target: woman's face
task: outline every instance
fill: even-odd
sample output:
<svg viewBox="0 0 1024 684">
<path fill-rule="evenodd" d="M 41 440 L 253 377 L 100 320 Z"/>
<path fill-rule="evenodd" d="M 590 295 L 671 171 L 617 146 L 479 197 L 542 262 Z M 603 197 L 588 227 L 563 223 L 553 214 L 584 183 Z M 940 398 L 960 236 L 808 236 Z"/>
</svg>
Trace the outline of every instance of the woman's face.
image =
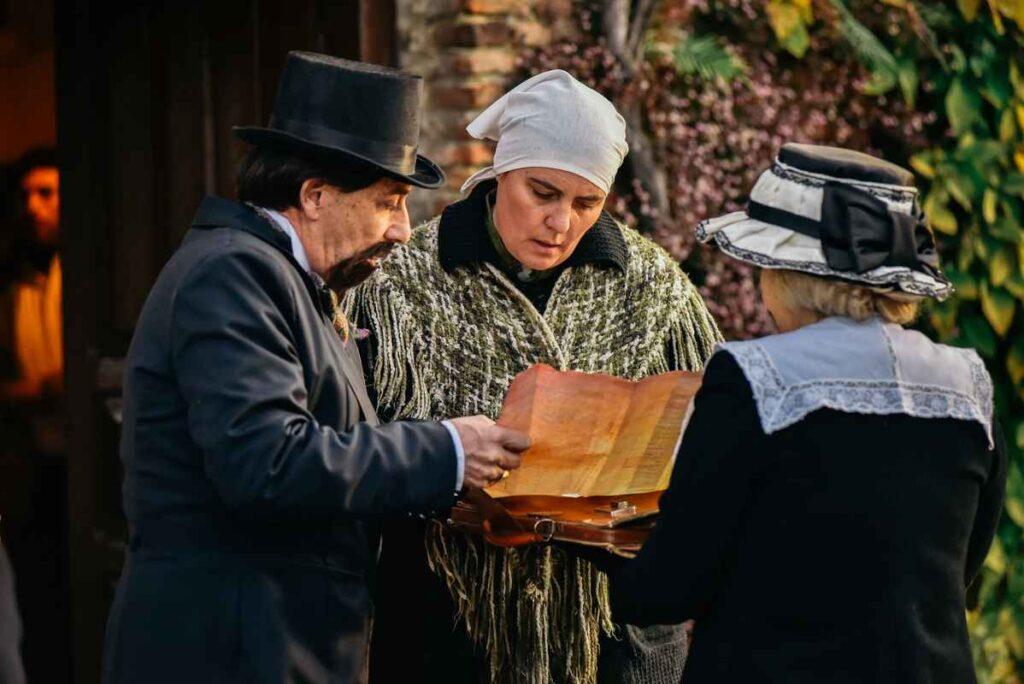
<svg viewBox="0 0 1024 684">
<path fill-rule="evenodd" d="M 517 261 L 533 270 L 547 270 L 564 262 L 573 252 L 581 239 L 597 220 L 604 206 L 606 193 L 588 180 L 567 171 L 543 168 L 525 168 L 507 172 L 497 177 L 498 186 L 494 210 L 495 226 L 506 248 Z"/>
</svg>

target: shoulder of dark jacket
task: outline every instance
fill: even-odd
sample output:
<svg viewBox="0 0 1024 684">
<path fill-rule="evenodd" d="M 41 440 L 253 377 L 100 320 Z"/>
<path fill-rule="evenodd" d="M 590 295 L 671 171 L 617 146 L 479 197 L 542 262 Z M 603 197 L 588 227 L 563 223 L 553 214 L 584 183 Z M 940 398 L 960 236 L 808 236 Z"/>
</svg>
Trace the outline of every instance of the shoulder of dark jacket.
<svg viewBox="0 0 1024 684">
<path fill-rule="evenodd" d="M 708 360 L 703 372 L 702 388 L 733 393 L 740 399 L 754 403 L 753 392 L 746 376 L 733 355 L 723 348 L 718 348 Z"/>
<path fill-rule="evenodd" d="M 299 277 L 316 306 L 324 313 L 330 315 L 332 310 L 329 295 L 323 291 L 323 287 L 318 283 L 303 269 L 292 253 L 291 240 L 283 231 L 273 225 L 250 205 L 210 195 L 203 199 L 192 222 L 192 229 L 198 231 L 226 228 L 239 231 L 273 248 L 275 255 L 286 261 Z"/>
</svg>

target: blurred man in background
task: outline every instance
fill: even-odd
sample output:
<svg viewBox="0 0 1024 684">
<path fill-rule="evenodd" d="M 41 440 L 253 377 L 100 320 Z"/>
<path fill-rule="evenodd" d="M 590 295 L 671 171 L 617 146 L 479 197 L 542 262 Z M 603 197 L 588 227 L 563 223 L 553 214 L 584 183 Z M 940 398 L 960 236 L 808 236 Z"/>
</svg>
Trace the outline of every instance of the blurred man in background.
<svg viewBox="0 0 1024 684">
<path fill-rule="evenodd" d="M 60 189 L 55 150 L 36 149 L 25 154 L 10 167 L 6 188 L 9 196 L 0 279 L 0 501 L 0 535 L 10 555 L 10 566 L 0 568 L 0 682 L 8 682 L 11 658 L 18 655 L 17 644 L 21 638 L 21 660 L 32 681 L 68 681 L 67 658 L 53 656 L 67 652 L 68 633 L 67 572 L 67 464 L 64 449 L 63 365 L 61 263 L 59 255 L 60 217 Z M 15 587 L 21 626 L 20 630 L 13 599 Z"/>
<path fill-rule="evenodd" d="M 15 241 L 11 272 L 13 279 L 0 297 L 0 345 L 7 356 L 4 381 L 0 386 L 0 397 L 7 399 L 36 398 L 49 391 L 57 392 L 62 385 L 63 357 L 61 304 L 61 266 L 58 253 L 60 208 L 59 175 L 53 149 L 39 149 L 27 153 L 15 166 L 21 224 Z"/>
</svg>

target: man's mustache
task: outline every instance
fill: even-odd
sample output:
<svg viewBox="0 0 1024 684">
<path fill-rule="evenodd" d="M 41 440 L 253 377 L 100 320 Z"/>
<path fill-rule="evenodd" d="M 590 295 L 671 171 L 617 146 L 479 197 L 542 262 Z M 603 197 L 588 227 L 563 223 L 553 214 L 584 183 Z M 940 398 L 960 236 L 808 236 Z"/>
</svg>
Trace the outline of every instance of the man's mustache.
<svg viewBox="0 0 1024 684">
<path fill-rule="evenodd" d="M 383 260 L 389 256 L 393 250 L 395 246 L 393 243 L 382 243 L 368 250 L 370 253 L 362 260 L 375 259 L 379 259 Z"/>
<path fill-rule="evenodd" d="M 332 271 L 327 279 L 328 284 L 335 290 L 345 290 L 355 286 L 370 276 L 376 268 L 368 262 L 372 260 L 378 260 L 378 264 L 390 255 L 394 248 L 395 244 L 385 242 L 373 246 L 338 264 Z"/>
</svg>

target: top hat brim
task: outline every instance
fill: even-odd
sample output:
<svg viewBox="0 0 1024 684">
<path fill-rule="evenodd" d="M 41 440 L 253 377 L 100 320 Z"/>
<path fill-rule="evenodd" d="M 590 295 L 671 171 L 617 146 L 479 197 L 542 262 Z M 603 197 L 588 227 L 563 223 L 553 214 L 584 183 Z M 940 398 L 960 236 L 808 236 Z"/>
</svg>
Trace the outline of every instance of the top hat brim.
<svg viewBox="0 0 1024 684">
<path fill-rule="evenodd" d="M 443 186 L 446 179 L 444 173 L 438 165 L 423 155 L 417 154 L 414 173 L 408 174 L 383 164 L 372 158 L 338 146 L 327 145 L 308 140 L 290 133 L 265 127 L 236 127 L 232 129 L 236 136 L 249 144 L 267 146 L 293 151 L 301 155 L 310 155 L 319 159 L 358 160 L 369 164 L 381 170 L 386 175 L 422 188 L 435 189 Z"/>
</svg>

